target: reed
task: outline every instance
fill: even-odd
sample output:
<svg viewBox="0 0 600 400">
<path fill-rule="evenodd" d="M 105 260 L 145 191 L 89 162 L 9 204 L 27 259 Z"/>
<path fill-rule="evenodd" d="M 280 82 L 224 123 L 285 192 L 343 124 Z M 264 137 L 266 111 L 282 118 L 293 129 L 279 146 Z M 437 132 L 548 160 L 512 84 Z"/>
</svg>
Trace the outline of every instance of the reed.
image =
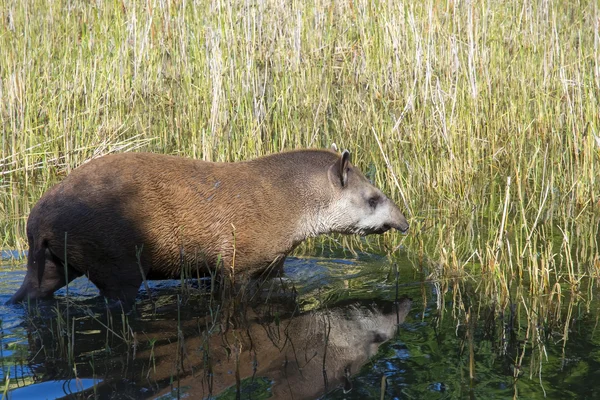
<svg viewBox="0 0 600 400">
<path fill-rule="evenodd" d="M 595 1 L 564 2 L 532 1 L 411 2 L 351 0 L 263 1 L 78 1 L 4 0 L 0 13 L 0 128 L 2 132 L 0 147 L 0 248 L 26 249 L 25 222 L 31 208 L 42 193 L 77 166 L 106 153 L 141 150 L 177 154 L 208 160 L 235 161 L 291 148 L 326 147 L 333 142 L 353 152 L 353 162 L 403 207 L 413 227 L 407 237 L 391 234 L 368 241 L 334 238 L 308 245 L 299 251 L 312 251 L 312 245 L 345 245 L 349 250 L 381 248 L 392 255 L 403 250 L 445 290 L 456 276 L 474 282 L 481 299 L 505 307 L 516 302 L 528 310 L 531 327 L 554 311 L 551 302 L 562 302 L 565 294 L 586 292 L 582 282 L 599 276 L 600 76 L 600 10 Z M 468 315 L 458 307 L 455 315 Z"/>
</svg>

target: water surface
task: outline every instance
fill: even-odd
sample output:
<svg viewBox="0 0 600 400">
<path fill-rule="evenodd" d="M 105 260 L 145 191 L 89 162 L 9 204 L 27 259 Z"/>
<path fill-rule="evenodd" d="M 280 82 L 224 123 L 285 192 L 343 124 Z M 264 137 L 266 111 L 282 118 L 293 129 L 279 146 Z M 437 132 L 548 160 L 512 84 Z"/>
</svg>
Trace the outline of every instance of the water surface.
<svg viewBox="0 0 600 400">
<path fill-rule="evenodd" d="M 278 395 L 277 383 L 282 372 L 268 364 L 292 366 L 291 360 L 261 343 L 266 338 L 281 340 L 284 326 L 294 327 L 293 332 L 309 332 L 315 321 L 323 321 L 347 334 L 332 334 L 330 340 L 337 340 L 333 357 L 357 360 L 360 365 L 353 365 L 340 380 L 330 375 L 327 399 L 353 399 L 380 398 L 383 389 L 387 398 L 538 398 L 595 398 L 600 396 L 600 390 L 589 384 L 600 377 L 600 339 L 597 332 L 597 301 L 564 304 L 558 316 L 570 311 L 567 341 L 562 323 L 547 320 L 536 343 L 527 343 L 522 310 L 517 304 L 502 310 L 482 300 L 473 281 L 446 285 L 426 280 L 427 272 L 406 258 L 395 259 L 398 274 L 388 258 L 375 255 L 361 254 L 357 257 L 340 256 L 290 258 L 286 261 L 284 278 L 271 280 L 255 293 L 266 300 L 258 308 L 245 309 L 244 318 L 231 318 L 231 327 L 221 326 L 212 313 L 226 313 L 217 300 L 207 295 L 202 282 L 150 281 L 151 301 L 144 289 L 140 291 L 136 312 L 125 316 L 99 299 L 97 289 L 83 277 L 78 279 L 69 286 L 70 302 L 65 301 L 65 290 L 57 291 L 55 300 L 27 307 L 3 305 L 19 286 L 24 276 L 24 269 L 5 268 L 0 271 L 0 316 L 2 323 L 0 365 L 0 380 L 10 377 L 11 398 L 54 398 L 68 395 L 72 398 L 171 398 L 178 392 L 196 398 L 200 392 L 205 396 L 233 384 L 220 397 L 235 397 L 236 368 L 244 399 Z M 412 298 L 412 306 L 403 315 L 389 314 L 392 306 L 403 298 Z M 254 341 L 251 346 L 241 340 L 240 326 L 246 326 Z M 350 354 L 344 338 L 356 348 L 356 342 L 366 343 L 360 352 Z M 297 334 L 296 342 L 312 351 L 313 342 Z M 322 373 L 314 376 L 315 385 L 322 384 Z M 259 334 L 257 327 L 267 327 L 269 334 Z M 466 311 L 471 313 L 470 324 L 464 324 Z M 225 356 L 217 356 L 217 349 L 224 351 Z M 260 349 L 253 355 L 249 348 Z"/>
</svg>

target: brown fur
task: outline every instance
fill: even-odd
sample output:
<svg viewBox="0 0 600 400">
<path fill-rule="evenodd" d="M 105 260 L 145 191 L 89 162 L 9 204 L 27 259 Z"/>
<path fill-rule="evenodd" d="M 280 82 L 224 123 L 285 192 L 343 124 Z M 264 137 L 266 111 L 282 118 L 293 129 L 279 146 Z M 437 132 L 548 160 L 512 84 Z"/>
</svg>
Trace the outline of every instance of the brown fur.
<svg viewBox="0 0 600 400">
<path fill-rule="evenodd" d="M 87 275 L 106 297 L 130 301 L 134 300 L 142 280 L 137 254 L 148 279 L 179 278 L 183 263 L 214 267 L 220 258 L 225 268 L 235 273 L 250 274 L 260 272 L 272 265 L 281 265 L 287 254 L 306 238 L 329 232 L 356 233 L 380 233 L 392 227 L 405 231 L 409 226 L 397 207 L 381 194 L 380 201 L 386 208 L 385 218 L 378 218 L 376 227 L 357 230 L 342 219 L 357 212 L 336 211 L 334 205 L 342 191 L 356 191 L 356 195 L 343 203 L 345 207 L 358 202 L 369 193 L 380 194 L 347 160 L 347 151 L 343 156 L 328 150 L 302 150 L 276 154 L 245 162 L 231 163 L 211 163 L 178 157 L 145 153 L 130 153 L 105 156 L 83 165 L 46 193 L 31 211 L 27 227 L 29 244 L 28 271 L 22 286 L 9 302 L 48 296 L 79 275 Z"/>
</svg>

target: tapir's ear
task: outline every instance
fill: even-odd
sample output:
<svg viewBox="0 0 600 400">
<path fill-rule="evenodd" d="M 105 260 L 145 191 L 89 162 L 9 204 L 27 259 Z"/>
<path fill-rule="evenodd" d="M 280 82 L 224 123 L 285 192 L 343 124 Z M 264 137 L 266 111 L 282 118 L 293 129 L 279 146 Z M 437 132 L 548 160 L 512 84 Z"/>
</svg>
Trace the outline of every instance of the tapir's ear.
<svg viewBox="0 0 600 400">
<path fill-rule="evenodd" d="M 339 184 L 343 187 L 347 186 L 348 182 L 348 173 L 350 158 L 350 153 L 348 150 L 344 150 L 334 165 L 331 166 L 330 171 L 333 179 Z"/>
<path fill-rule="evenodd" d="M 331 146 L 331 150 L 335 152 L 338 152 L 338 148 L 336 144 L 334 143 L 332 143 Z"/>
</svg>

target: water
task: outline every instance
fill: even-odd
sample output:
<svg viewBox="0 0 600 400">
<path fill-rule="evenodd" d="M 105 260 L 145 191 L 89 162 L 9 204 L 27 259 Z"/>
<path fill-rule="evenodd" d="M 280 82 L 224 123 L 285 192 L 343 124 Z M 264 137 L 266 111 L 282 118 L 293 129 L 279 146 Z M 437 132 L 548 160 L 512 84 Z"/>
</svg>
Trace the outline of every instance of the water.
<svg viewBox="0 0 600 400">
<path fill-rule="evenodd" d="M 266 398 L 272 395 L 286 398 L 284 387 L 297 385 L 296 396 L 307 387 L 318 389 L 323 385 L 322 360 L 313 374 L 307 363 L 300 377 L 294 368 L 322 350 L 320 332 L 330 331 L 329 392 L 324 399 L 353 399 L 380 398 L 382 387 L 386 398 L 507 398 L 559 398 L 563 399 L 600 398 L 600 387 L 589 383 L 599 381 L 600 365 L 597 301 L 568 303 L 566 294 L 558 316 L 570 312 L 569 318 L 542 319 L 537 340 L 526 342 L 527 332 L 517 323 L 523 320 L 523 311 L 517 302 L 502 313 L 482 301 L 475 282 L 460 282 L 446 286 L 430 281 L 406 258 L 397 259 L 399 280 L 388 259 L 376 255 L 362 254 L 357 258 L 327 257 L 288 258 L 285 265 L 285 278 L 270 281 L 255 295 L 269 300 L 244 311 L 244 321 L 224 332 L 209 311 L 225 312 L 217 301 L 207 308 L 209 298 L 194 282 L 183 289 L 178 281 L 150 281 L 154 305 L 141 289 L 136 313 L 126 316 L 107 306 L 95 287 L 83 277 L 76 280 L 68 287 L 72 301 L 68 305 L 69 326 L 64 289 L 56 293 L 56 300 L 27 310 L 22 306 L 2 305 L 18 288 L 24 276 L 24 269 L 0 269 L 0 318 L 2 322 L 0 362 L 0 382 L 9 376 L 9 399 L 58 398 L 173 398 L 178 391 L 186 398 L 204 397 L 222 390 L 221 398 L 235 398 L 234 383 L 237 357 L 243 398 Z M 289 355 L 289 343 L 295 344 L 295 358 Z M 469 324 L 464 323 L 469 307 L 472 317 Z M 563 319 L 569 319 L 566 341 Z M 210 375 L 200 366 L 211 364 Z M 398 296 L 401 307 L 393 308 Z M 182 306 L 177 307 L 178 294 Z"/>
<path fill-rule="evenodd" d="M 101 380 L 87 379 L 72 379 L 74 380 L 54 381 L 48 381 L 29 385 L 8 393 L 7 400 L 29 400 L 37 398 L 49 398 L 51 399 L 64 397 L 68 395 L 74 395 L 85 391 L 101 383 Z"/>
</svg>

